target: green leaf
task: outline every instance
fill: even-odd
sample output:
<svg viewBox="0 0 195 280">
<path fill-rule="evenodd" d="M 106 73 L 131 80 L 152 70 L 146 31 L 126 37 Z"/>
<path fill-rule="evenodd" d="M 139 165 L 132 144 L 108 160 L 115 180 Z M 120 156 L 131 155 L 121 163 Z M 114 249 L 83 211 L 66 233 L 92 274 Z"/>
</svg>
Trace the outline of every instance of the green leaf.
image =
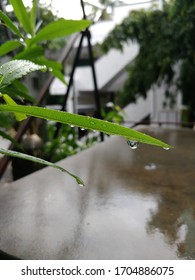
<svg viewBox="0 0 195 280">
<path fill-rule="evenodd" d="M 10 85 L 13 86 L 19 90 L 21 92 L 27 95 L 28 93 L 28 88 L 25 86 L 26 85 L 18 80 L 16 80 Z M 31 101 L 33 99 L 34 100 L 32 97 Z"/>
<path fill-rule="evenodd" d="M 40 56 L 42 57 L 35 58 L 35 62 L 40 65 L 45 65 L 48 69 L 50 68 L 55 69 L 62 70 L 63 66 L 62 68 L 62 63 L 58 62 L 59 61 L 50 60 L 44 57 L 45 56 Z"/>
<path fill-rule="evenodd" d="M 62 64 L 56 61 L 46 59 L 45 57 L 40 57 L 34 60 L 37 64 L 45 65 L 50 71 L 51 71 L 53 75 L 66 85 L 68 84 L 66 82 L 64 76 L 62 72 Z"/>
<path fill-rule="evenodd" d="M 159 146 L 167 149 L 171 148 L 171 146 L 163 142 L 148 135 L 142 133 L 120 125 L 91 117 L 74 114 L 39 107 L 18 105 L 16 106 L 4 105 L 0 105 L 0 110 L 4 111 L 13 112 L 24 113 L 28 115 L 40 118 L 51 120 L 58 122 L 67 124 L 80 127 L 86 129 L 92 130 L 96 130 L 108 134 L 121 136 L 128 140 L 131 140 L 148 144 Z"/>
<path fill-rule="evenodd" d="M 7 87 L 4 88 L 0 91 L 4 94 L 8 94 L 11 97 L 15 99 L 19 99 L 20 100 L 25 99 L 23 100 L 29 101 L 33 103 L 35 103 L 35 99 L 31 96 L 28 94 L 28 90 L 25 86 L 25 85 L 20 82 L 19 80 L 15 80 L 12 84 Z"/>
<path fill-rule="evenodd" d="M 0 110 L 0 128 L 8 130 L 6 129 L 10 129 L 13 128 L 13 127 L 15 123 L 15 118 L 13 114 L 14 113 L 6 112 L 1 112 Z"/>
<path fill-rule="evenodd" d="M 0 85 L 1 85 L 4 79 L 4 76 L 0 74 Z"/>
<path fill-rule="evenodd" d="M 22 0 L 10 0 L 11 5 L 13 6 L 14 12 L 20 23 L 23 28 L 27 34 L 31 34 L 33 37 L 33 29 L 31 23 L 31 18 L 24 5 Z"/>
<path fill-rule="evenodd" d="M 45 65 L 53 75 L 66 85 L 68 84 L 66 82 L 64 76 L 62 72 L 62 64 L 56 61 L 46 59 L 45 57 L 39 57 L 36 59 L 34 59 L 34 62 L 41 65 Z"/>
<path fill-rule="evenodd" d="M 10 61 L 4 64 L 0 67 L 0 75 L 4 77 L 1 84 L 0 85 L 0 89 L 7 86 L 13 82 L 13 81 L 22 77 L 31 72 L 39 70 L 46 70 L 46 67 L 38 65 L 30 61 L 24 60 L 12 60 L 14 61 Z"/>
<path fill-rule="evenodd" d="M 35 47 L 28 48 L 21 52 L 17 54 L 14 58 L 15 59 L 22 59 L 31 60 L 37 57 L 43 56 L 44 55 L 44 51 L 43 47 L 39 46 L 33 46 Z"/>
<path fill-rule="evenodd" d="M 33 4 L 32 8 L 30 12 L 30 19 L 33 32 L 33 36 L 34 34 L 35 26 L 36 22 L 36 18 L 37 4 L 37 0 L 33 0 Z"/>
<path fill-rule="evenodd" d="M 34 44 L 38 42 L 50 40 L 61 37 L 64 37 L 76 32 L 78 32 L 88 27 L 91 23 L 91 21 L 85 20 L 70 20 L 60 19 L 56 21 L 49 24 L 40 30 L 31 40 L 31 44 Z"/>
<path fill-rule="evenodd" d="M 5 94 L 1 94 L 1 95 L 5 101 L 8 105 L 17 105 L 16 103 L 9 95 Z M 27 118 L 27 116 L 25 114 L 21 113 L 14 113 L 16 117 L 17 120 L 20 121 L 21 121 Z"/>
<path fill-rule="evenodd" d="M 9 53 L 10 52 L 21 46 L 23 44 L 19 41 L 15 40 L 11 40 L 9 41 L 8 41 L 0 46 L 0 56 L 2 56 Z"/>
<path fill-rule="evenodd" d="M 53 68 L 52 73 L 55 77 L 59 79 L 62 83 L 65 83 L 63 84 L 67 86 L 67 83 L 62 72 L 55 68 Z"/>
<path fill-rule="evenodd" d="M 10 30 L 20 38 L 24 38 L 23 37 L 20 31 L 19 30 L 9 17 L 0 10 L 0 18 Z"/>
<path fill-rule="evenodd" d="M 5 155 L 8 156 L 20 158 L 26 160 L 31 161 L 48 166 L 58 169 L 61 171 L 66 173 L 73 177 L 80 186 L 84 186 L 84 182 L 77 176 L 71 173 L 65 169 L 60 166 L 42 159 L 37 157 L 32 156 L 22 153 L 10 150 L 7 150 L 0 148 L 0 153 Z"/>
</svg>

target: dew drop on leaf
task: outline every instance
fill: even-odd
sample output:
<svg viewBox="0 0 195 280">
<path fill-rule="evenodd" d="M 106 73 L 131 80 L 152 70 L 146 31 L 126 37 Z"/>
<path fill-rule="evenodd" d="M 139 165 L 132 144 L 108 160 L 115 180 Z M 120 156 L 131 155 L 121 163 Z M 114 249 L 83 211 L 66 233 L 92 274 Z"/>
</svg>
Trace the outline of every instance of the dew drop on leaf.
<svg viewBox="0 0 195 280">
<path fill-rule="evenodd" d="M 164 150 L 170 150 L 170 148 L 168 147 L 163 147 Z"/>
<path fill-rule="evenodd" d="M 128 140 L 127 143 L 131 149 L 137 149 L 139 143 L 137 141 L 133 140 Z"/>
</svg>

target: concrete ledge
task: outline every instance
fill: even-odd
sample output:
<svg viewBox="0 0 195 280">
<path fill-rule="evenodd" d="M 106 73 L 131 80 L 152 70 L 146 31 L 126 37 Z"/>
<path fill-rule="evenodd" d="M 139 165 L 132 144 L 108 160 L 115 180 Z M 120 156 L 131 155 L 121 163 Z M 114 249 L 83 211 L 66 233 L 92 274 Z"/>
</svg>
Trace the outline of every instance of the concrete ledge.
<svg viewBox="0 0 195 280">
<path fill-rule="evenodd" d="M 111 137 L 104 142 L 60 162 L 61 165 L 82 178 L 87 186 L 83 188 L 78 186 L 71 177 L 54 169 L 46 168 L 10 184 L 4 184 L 0 189 L 0 249 L 8 253 L 24 259 L 174 259 L 186 257 L 191 258 L 195 251 L 195 238 L 192 229 L 195 224 L 193 216 L 190 211 L 195 211 L 195 190 L 194 186 L 195 178 L 195 151 L 194 147 L 195 131 L 180 129 L 176 130 L 151 128 L 147 132 L 173 145 L 175 148 L 169 151 L 147 145 L 139 145 L 138 149 L 132 151 L 123 139 L 118 137 Z M 187 231 L 180 231 L 183 224 L 187 227 Z"/>
</svg>

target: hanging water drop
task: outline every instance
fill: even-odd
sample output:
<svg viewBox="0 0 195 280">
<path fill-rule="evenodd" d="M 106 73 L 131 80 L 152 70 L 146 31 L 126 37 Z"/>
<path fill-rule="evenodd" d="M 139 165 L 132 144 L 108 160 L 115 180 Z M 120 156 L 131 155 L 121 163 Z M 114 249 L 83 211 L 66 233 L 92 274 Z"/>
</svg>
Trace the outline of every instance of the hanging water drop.
<svg viewBox="0 0 195 280">
<path fill-rule="evenodd" d="M 170 148 L 168 147 L 163 147 L 164 150 L 170 150 Z"/>
<path fill-rule="evenodd" d="M 74 125 L 70 125 L 71 129 L 72 128 L 76 127 Z"/>
<path fill-rule="evenodd" d="M 137 148 L 139 143 L 137 141 L 133 140 L 128 140 L 127 143 L 131 149 L 136 149 Z"/>
</svg>

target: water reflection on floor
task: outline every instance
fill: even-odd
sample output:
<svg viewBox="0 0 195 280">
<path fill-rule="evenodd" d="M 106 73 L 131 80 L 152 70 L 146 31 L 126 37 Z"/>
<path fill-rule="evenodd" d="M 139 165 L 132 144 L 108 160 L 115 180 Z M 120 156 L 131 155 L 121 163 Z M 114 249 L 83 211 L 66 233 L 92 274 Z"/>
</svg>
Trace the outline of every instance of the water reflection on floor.
<svg viewBox="0 0 195 280">
<path fill-rule="evenodd" d="M 87 188 L 79 188 L 68 176 L 48 168 L 6 187 L 0 188 L 0 248 L 24 258 L 51 259 L 185 259 L 195 259 L 195 151 L 194 146 L 195 132 L 187 130 L 155 129 L 150 129 L 146 132 L 165 141 L 174 146 L 172 150 L 166 151 L 158 147 L 140 144 L 136 150 L 131 150 L 123 139 L 116 137 L 112 137 L 105 142 L 64 161 L 61 164 L 82 177 L 86 183 Z"/>
</svg>

